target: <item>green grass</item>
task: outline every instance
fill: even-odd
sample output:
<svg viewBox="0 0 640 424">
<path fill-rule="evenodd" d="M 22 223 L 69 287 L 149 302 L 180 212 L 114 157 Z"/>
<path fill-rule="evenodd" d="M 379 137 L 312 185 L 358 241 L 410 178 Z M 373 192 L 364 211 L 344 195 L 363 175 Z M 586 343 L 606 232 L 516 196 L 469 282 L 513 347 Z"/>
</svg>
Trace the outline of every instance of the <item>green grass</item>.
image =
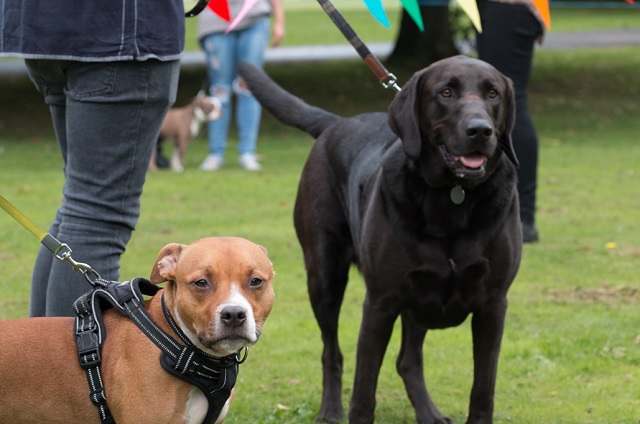
<svg viewBox="0 0 640 424">
<path fill-rule="evenodd" d="M 501 359 L 496 396 L 495 423 L 640 424 L 640 288 L 637 275 L 640 259 L 640 206 L 639 135 L 640 47 L 537 53 L 531 88 L 531 107 L 540 137 L 539 200 L 538 221 L 542 242 L 525 246 L 522 266 L 510 294 L 510 306 Z M 320 364 L 321 338 L 308 303 L 301 252 L 294 234 L 291 215 L 300 172 L 312 142 L 306 135 L 277 123 L 265 112 L 259 148 L 265 170 L 252 175 L 238 170 L 233 141 L 225 169 L 213 174 L 200 173 L 196 167 L 206 154 L 206 143 L 202 135 L 189 147 L 185 174 L 158 172 L 149 174 L 142 201 L 142 216 L 122 262 L 122 278 L 147 276 L 158 250 L 169 241 L 188 242 L 207 235 L 240 235 L 267 246 L 276 270 L 276 303 L 263 335 L 240 372 L 237 395 L 227 423 L 310 423 L 319 406 L 321 381 Z M 38 96 L 28 102 L 29 82 L 18 79 L 1 89 L 11 107 L 0 114 L 0 193 L 44 227 L 48 225 L 59 202 L 62 180 L 60 159 L 46 111 Z M 393 94 L 380 88 L 361 62 L 269 65 L 268 72 L 285 87 L 309 102 L 345 114 L 384 109 Z M 430 332 L 425 343 L 425 373 L 433 396 L 440 408 L 457 422 L 464 422 L 472 372 L 470 330 L 467 322 L 458 328 Z M 0 319 L 26 316 L 28 306 L 29 278 L 39 242 L 4 213 L 0 213 Z M 413 413 L 393 364 L 399 347 L 396 331 L 385 358 L 378 388 L 377 423 L 413 423 Z M 347 406 L 353 378 L 355 348 L 364 289 L 360 276 L 354 271 L 343 306 L 340 334 L 345 357 L 344 402 Z M 181 91 L 200 84 L 198 71 L 183 73 Z"/>
<path fill-rule="evenodd" d="M 594 30 L 621 29 L 637 28 L 640 27 L 640 9 L 636 8 L 632 9 L 624 9 L 624 4 L 621 8 L 613 9 L 567 8 L 569 9 L 555 8 L 551 8 L 551 31 L 566 32 Z"/>
</svg>

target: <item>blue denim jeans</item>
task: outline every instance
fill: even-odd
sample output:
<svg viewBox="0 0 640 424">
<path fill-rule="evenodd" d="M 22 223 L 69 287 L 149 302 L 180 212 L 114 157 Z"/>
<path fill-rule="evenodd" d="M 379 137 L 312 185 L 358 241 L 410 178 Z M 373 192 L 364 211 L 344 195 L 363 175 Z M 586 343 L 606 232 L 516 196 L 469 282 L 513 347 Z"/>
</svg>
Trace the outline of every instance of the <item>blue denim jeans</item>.
<svg viewBox="0 0 640 424">
<path fill-rule="evenodd" d="M 235 118 L 238 131 L 238 150 L 240 154 L 255 152 L 256 148 L 261 116 L 261 106 L 249 91 L 243 87 L 237 74 L 237 64 L 242 61 L 249 62 L 261 68 L 264 63 L 264 55 L 269 38 L 270 24 L 269 18 L 265 16 L 247 28 L 231 32 L 227 34 L 221 33 L 210 34 L 202 39 L 202 47 L 206 54 L 210 91 L 210 95 L 218 98 L 222 105 L 223 111 L 221 119 L 209 122 L 209 152 L 223 157 L 226 149 L 229 129 L 232 118 L 231 109 L 231 96 L 233 92 L 236 96 Z"/>
<path fill-rule="evenodd" d="M 140 200 L 152 149 L 155 145 L 164 116 L 175 100 L 179 71 L 179 61 L 163 62 L 152 60 L 136 62 L 105 62 L 95 63 L 53 60 L 26 60 L 31 79 L 42 94 L 50 110 L 63 161 L 64 183 L 61 202 L 49 231 L 55 237 L 73 250 L 72 257 L 79 262 L 87 263 L 105 279 L 118 281 L 120 258 L 139 218 Z M 30 316 L 71 316 L 73 302 L 90 288 L 83 275 L 74 271 L 70 265 L 54 258 L 51 252 L 43 247 L 38 254 L 33 272 L 30 311 Z"/>
</svg>

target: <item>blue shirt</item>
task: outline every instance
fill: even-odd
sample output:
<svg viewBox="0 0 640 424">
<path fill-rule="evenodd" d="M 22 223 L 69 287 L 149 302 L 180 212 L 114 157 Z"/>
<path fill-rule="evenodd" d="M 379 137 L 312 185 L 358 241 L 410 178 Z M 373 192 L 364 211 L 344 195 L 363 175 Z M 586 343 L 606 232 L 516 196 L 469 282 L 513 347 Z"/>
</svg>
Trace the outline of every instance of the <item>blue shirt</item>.
<svg viewBox="0 0 640 424">
<path fill-rule="evenodd" d="M 185 22 L 183 0 L 0 0 L 0 56 L 8 56 L 35 59 L 53 59 L 87 61 L 109 61 L 157 59 L 166 61 L 179 59 L 184 48 Z"/>
</svg>

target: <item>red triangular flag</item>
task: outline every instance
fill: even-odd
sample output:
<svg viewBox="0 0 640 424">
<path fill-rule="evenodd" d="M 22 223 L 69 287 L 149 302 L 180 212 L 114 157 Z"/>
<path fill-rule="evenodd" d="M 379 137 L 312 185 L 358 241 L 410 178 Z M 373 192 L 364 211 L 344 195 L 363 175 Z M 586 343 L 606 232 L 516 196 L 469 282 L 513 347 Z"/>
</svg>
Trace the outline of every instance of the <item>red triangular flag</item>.
<svg viewBox="0 0 640 424">
<path fill-rule="evenodd" d="M 229 10 L 229 6 L 227 0 L 212 0 L 208 2 L 208 6 L 214 13 L 227 22 L 231 21 L 230 11 Z"/>
</svg>

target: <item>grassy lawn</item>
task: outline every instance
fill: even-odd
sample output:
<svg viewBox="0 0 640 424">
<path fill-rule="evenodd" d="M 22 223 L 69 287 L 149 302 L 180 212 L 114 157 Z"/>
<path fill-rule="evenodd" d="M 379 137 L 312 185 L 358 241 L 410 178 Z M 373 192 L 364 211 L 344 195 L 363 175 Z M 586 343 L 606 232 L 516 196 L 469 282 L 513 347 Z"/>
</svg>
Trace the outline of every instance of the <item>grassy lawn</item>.
<svg viewBox="0 0 640 424">
<path fill-rule="evenodd" d="M 539 200 L 538 221 L 542 242 L 525 247 L 521 270 L 512 289 L 496 394 L 495 423 L 640 424 L 640 288 L 637 275 L 640 263 L 640 194 L 639 145 L 640 47 L 538 52 L 531 87 L 531 107 L 540 137 Z M 166 242 L 188 242 L 207 235 L 240 235 L 267 246 L 276 270 L 276 303 L 260 342 L 252 350 L 239 376 L 237 395 L 227 423 L 311 423 L 320 403 L 320 336 L 308 302 L 303 264 L 291 219 L 299 175 L 312 141 L 305 134 L 277 123 L 265 112 L 259 148 L 264 170 L 254 175 L 238 170 L 233 139 L 225 169 L 213 174 L 199 172 L 196 168 L 207 152 L 203 134 L 189 147 L 185 173 L 150 172 L 142 201 L 142 216 L 122 262 L 123 279 L 147 275 L 158 251 Z M 4 106 L 0 114 L 0 193 L 46 229 L 59 202 L 62 181 L 60 157 L 44 105 L 24 77 L 0 83 Z M 385 109 L 394 93 L 382 89 L 361 62 L 328 62 L 319 64 L 269 65 L 266 70 L 283 86 L 309 102 L 343 114 Z M 457 328 L 429 333 L 425 346 L 425 372 L 430 390 L 440 409 L 458 423 L 464 422 L 472 373 L 470 332 L 468 322 Z M 27 315 L 30 275 L 39 242 L 0 210 L 0 318 L 15 318 Z M 399 346 L 399 333 L 393 333 L 378 385 L 377 423 L 414 423 L 412 410 L 394 366 Z M 343 306 L 340 335 L 345 358 L 344 401 L 347 405 L 354 371 L 355 346 L 364 291 L 360 276 L 354 271 Z M 182 75 L 181 90 L 187 92 L 201 83 L 201 71 L 188 71 Z M 291 25 L 289 35 L 293 40 L 296 29 Z"/>
</svg>

